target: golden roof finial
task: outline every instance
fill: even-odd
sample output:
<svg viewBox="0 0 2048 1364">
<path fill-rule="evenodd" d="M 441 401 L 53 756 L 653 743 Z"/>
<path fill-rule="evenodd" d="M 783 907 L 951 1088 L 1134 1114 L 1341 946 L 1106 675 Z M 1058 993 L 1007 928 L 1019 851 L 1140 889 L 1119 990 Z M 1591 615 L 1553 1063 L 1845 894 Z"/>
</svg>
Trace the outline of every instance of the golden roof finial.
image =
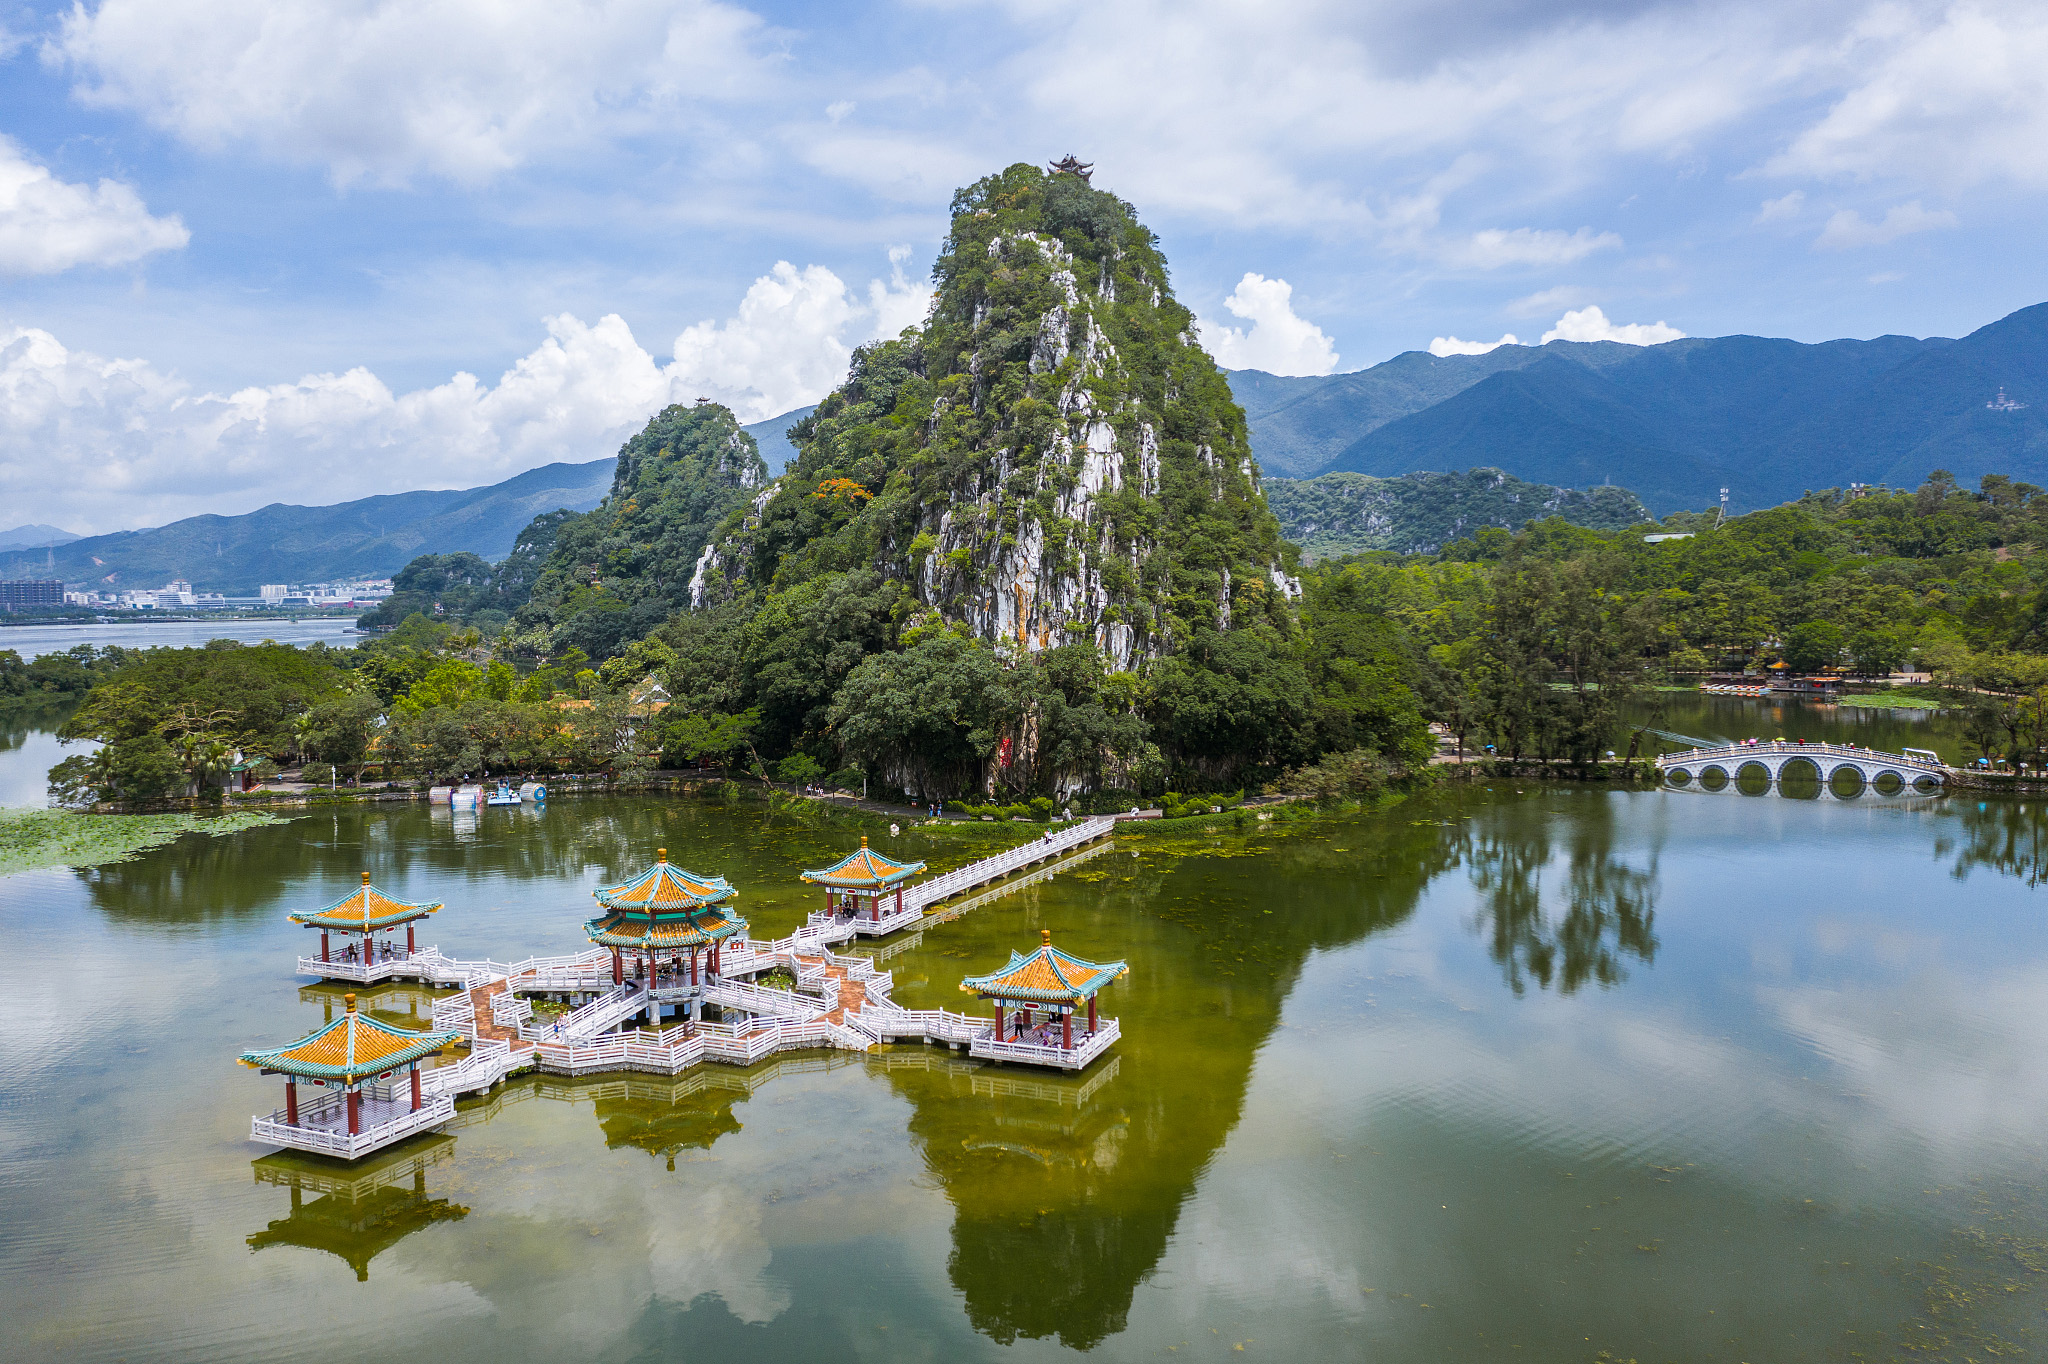
<svg viewBox="0 0 2048 1364">
<path fill-rule="evenodd" d="M 354 1012 L 356 1007 L 356 996 L 352 991 L 344 995 L 346 1010 L 348 1012 Z"/>
<path fill-rule="evenodd" d="M 367 887 L 370 883 L 371 879 L 371 874 L 367 871 L 362 871 L 361 876 L 362 884 Z"/>
<path fill-rule="evenodd" d="M 866 835 L 861 835 L 861 846 L 865 849 L 868 845 L 868 839 Z"/>
<path fill-rule="evenodd" d="M 1049 929 L 1041 929 L 1042 939 L 1044 947 L 1051 947 L 1051 935 Z"/>
<path fill-rule="evenodd" d="M 660 863 L 666 863 L 668 859 L 666 855 L 667 851 L 665 847 L 657 849 L 657 861 Z"/>
</svg>

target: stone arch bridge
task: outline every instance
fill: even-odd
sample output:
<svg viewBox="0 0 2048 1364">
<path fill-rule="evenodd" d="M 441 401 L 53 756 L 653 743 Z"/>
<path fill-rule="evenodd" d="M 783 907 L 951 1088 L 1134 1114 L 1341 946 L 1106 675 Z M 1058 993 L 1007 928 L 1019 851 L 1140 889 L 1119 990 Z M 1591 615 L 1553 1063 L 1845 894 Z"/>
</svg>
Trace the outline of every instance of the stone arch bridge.
<svg viewBox="0 0 2048 1364">
<path fill-rule="evenodd" d="M 1847 745 L 1819 743 L 1794 743 L 1783 740 L 1699 748 L 1657 756 L 1655 763 L 1665 777 L 1685 782 L 1718 771 L 1732 784 L 1745 768 L 1761 767 L 1774 785 L 1779 784 L 1787 768 L 1801 763 L 1811 767 L 1824 788 L 1842 771 L 1856 771 L 1864 784 L 1874 786 L 1884 776 L 1896 777 L 1904 790 L 1947 785 L 1950 773 L 1935 754 L 1926 750 L 1908 750 L 1896 754 Z"/>
</svg>

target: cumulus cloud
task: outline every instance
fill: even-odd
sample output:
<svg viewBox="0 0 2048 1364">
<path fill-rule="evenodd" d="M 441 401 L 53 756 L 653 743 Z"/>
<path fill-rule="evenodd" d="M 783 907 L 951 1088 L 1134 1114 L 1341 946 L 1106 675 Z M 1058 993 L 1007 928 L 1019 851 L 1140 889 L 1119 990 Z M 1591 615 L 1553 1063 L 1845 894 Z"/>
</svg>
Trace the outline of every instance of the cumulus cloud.
<svg viewBox="0 0 2048 1364">
<path fill-rule="evenodd" d="M 1597 251 L 1621 248 L 1622 240 L 1615 232 L 1594 232 L 1585 226 L 1570 234 L 1559 230 L 1522 229 L 1492 229 L 1474 233 L 1469 239 L 1446 250 L 1451 263 L 1487 270 L 1511 266 L 1554 266 L 1574 263 Z"/>
<path fill-rule="evenodd" d="M 46 329 L 0 328 L 0 497 L 17 517 L 101 531 L 158 523 L 202 512 L 240 512 L 274 500 L 320 504 L 408 488 L 477 486 L 550 461 L 585 461 L 607 455 L 663 405 L 708 397 L 730 403 L 743 421 L 760 420 L 817 399 L 843 378 L 851 346 L 908 314 L 919 288 L 902 283 L 900 259 L 893 280 L 868 290 L 866 305 L 829 269 L 780 263 L 751 286 L 733 318 L 685 328 L 664 366 L 615 314 L 589 324 L 567 314 L 546 318 L 547 339 L 489 385 L 466 371 L 439 385 L 397 394 L 365 366 L 219 393 L 203 393 L 143 359 L 110 359 L 68 347 Z"/>
<path fill-rule="evenodd" d="M 1669 326 L 1665 322 L 1621 324 L 1612 323 L 1597 304 L 1583 309 L 1568 311 L 1541 338 L 1542 345 L 1557 340 L 1580 342 L 1610 341 L 1639 346 L 1654 345 L 1683 338 L 1685 333 Z"/>
<path fill-rule="evenodd" d="M 1508 332 L 1497 341 L 1491 342 L 1461 340 L 1454 336 L 1437 337 L 1430 342 L 1428 348 L 1430 354 L 1439 357 L 1485 354 L 1502 346 L 1522 344 L 1514 334 Z"/>
<path fill-rule="evenodd" d="M 106 0 L 72 9 L 44 56 L 79 73 L 75 94 L 94 107 L 127 110 L 200 147 L 249 145 L 281 160 L 324 166 L 336 181 L 401 182 L 421 173 L 478 183 L 536 156 L 648 130 L 687 131 L 676 115 L 687 103 L 731 97 L 757 86 L 767 70 L 753 49 L 762 24 L 746 10 L 712 0 L 597 0 L 573 6 L 537 0 L 310 0 L 281 7 L 255 0 Z"/>
<path fill-rule="evenodd" d="M 1798 217 L 1803 212 L 1806 195 L 1800 190 L 1794 190 L 1782 196 L 1762 202 L 1754 221 L 1759 224 Z"/>
<path fill-rule="evenodd" d="M 1291 284 L 1247 271 L 1224 304 L 1232 314 L 1253 324 L 1244 330 L 1204 320 L 1197 322 L 1200 341 L 1221 366 L 1234 369 L 1257 369 L 1280 375 L 1324 375 L 1335 371 L 1339 358 L 1331 338 L 1293 310 Z"/>
<path fill-rule="evenodd" d="M 1908 177 L 1949 188 L 2000 180 L 2036 188 L 2048 187 L 2048 10 L 2030 0 L 1968 0 L 1964 3 L 1876 6 L 1848 35 L 1855 58 L 1842 94 L 1819 121 L 1797 134 L 1767 168 L 1778 174 L 1857 179 Z"/>
<path fill-rule="evenodd" d="M 178 216 L 153 217 L 134 188 L 103 178 L 95 187 L 61 181 L 25 153 L 14 141 L 0 134 L 0 274 L 34 275 L 55 273 L 81 265 L 111 266 L 130 263 L 153 253 L 184 248 L 190 235 Z"/>
<path fill-rule="evenodd" d="M 1832 215 L 1813 244 L 1819 249 L 1840 250 L 1887 244 L 1903 236 L 1959 226 L 1957 216 L 1948 210 L 1927 210 L 1917 199 L 1889 208 L 1880 220 L 1867 220 L 1854 210 L 1844 209 Z"/>
</svg>

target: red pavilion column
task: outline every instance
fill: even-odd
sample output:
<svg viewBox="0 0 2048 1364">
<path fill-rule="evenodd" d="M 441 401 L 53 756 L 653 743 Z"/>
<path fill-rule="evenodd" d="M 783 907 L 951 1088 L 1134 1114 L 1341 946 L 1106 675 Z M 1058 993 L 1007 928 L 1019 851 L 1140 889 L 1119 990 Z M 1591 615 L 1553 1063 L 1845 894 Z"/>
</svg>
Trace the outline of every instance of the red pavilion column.
<svg viewBox="0 0 2048 1364">
<path fill-rule="evenodd" d="M 1092 1037 L 1097 1029 L 1097 1011 L 1095 998 L 1091 995 L 1088 1001 L 1088 1034 Z"/>
<path fill-rule="evenodd" d="M 899 915 L 904 909 L 903 898 L 903 888 L 899 885 L 896 891 L 896 911 Z"/>
<path fill-rule="evenodd" d="M 690 983 L 693 987 L 699 984 L 698 959 L 698 949 L 692 947 L 690 955 Z"/>
<path fill-rule="evenodd" d="M 360 1085 L 349 1087 L 346 1097 L 347 1131 L 352 1136 L 360 1133 Z"/>
<path fill-rule="evenodd" d="M 1062 1013 L 1062 1026 L 1063 1048 L 1070 1051 L 1073 1045 L 1071 1024 L 1072 1020 L 1072 1013 L 1070 1008 Z"/>
<path fill-rule="evenodd" d="M 321 961 L 326 962 L 330 961 L 329 938 L 328 930 L 323 929 L 320 934 L 321 948 Z"/>
<path fill-rule="evenodd" d="M 422 1085 L 419 1070 L 418 1063 L 414 1062 L 411 1068 L 411 1106 L 413 1111 L 418 1112 L 422 1107 Z"/>
<path fill-rule="evenodd" d="M 615 986 L 622 984 L 624 980 L 623 963 L 621 951 L 615 945 L 612 949 L 612 973 Z"/>
<path fill-rule="evenodd" d="M 287 1124 L 293 1126 L 298 1125 L 298 1109 L 295 1077 L 288 1075 L 286 1082 L 285 1112 Z"/>
<path fill-rule="evenodd" d="M 416 951 L 415 922 L 408 922 L 406 926 L 407 937 L 406 941 L 407 945 L 406 949 L 408 959 L 412 957 Z"/>
</svg>

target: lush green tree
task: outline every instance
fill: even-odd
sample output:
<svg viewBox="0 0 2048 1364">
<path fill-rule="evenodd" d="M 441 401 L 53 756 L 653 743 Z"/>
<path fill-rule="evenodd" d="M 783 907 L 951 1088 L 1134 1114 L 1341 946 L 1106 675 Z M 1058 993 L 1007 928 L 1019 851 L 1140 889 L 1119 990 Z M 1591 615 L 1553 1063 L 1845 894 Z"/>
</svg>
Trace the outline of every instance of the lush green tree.
<svg viewBox="0 0 2048 1364">
<path fill-rule="evenodd" d="M 829 729 L 847 755 L 884 774 L 891 784 L 929 798 L 947 799 L 979 790 L 984 764 L 996 754 L 997 728 L 1008 699 L 1008 688 L 992 651 L 982 644 L 943 630 L 924 636 L 902 652 L 873 654 L 851 670 L 828 710 Z"/>
<path fill-rule="evenodd" d="M 1783 649 L 1784 662 L 1794 671 L 1811 672 L 1833 667 L 1840 663 L 1848 646 L 1848 639 L 1843 627 L 1831 621 L 1809 621 L 1794 627 L 1786 633 Z"/>
</svg>

